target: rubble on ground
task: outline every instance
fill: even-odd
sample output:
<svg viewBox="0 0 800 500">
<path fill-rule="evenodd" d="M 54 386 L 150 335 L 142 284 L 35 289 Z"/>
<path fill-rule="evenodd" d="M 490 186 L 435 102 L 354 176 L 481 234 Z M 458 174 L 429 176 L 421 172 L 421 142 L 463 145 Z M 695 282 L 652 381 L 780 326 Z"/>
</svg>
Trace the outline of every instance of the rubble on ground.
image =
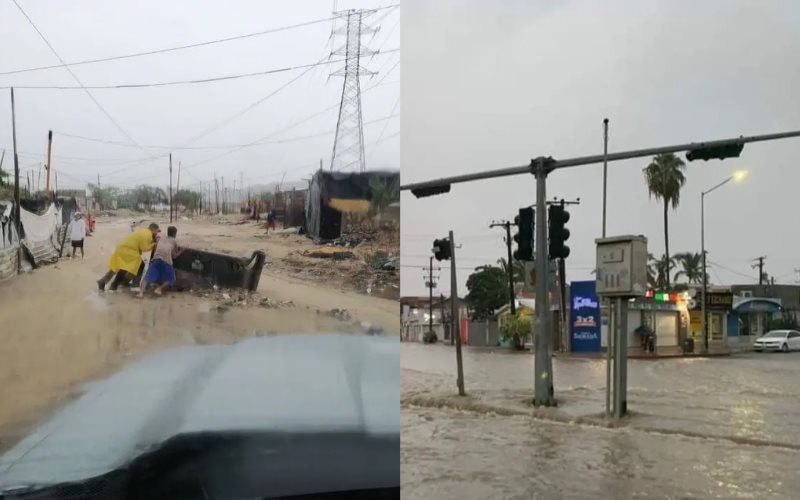
<svg viewBox="0 0 800 500">
<path fill-rule="evenodd" d="M 294 307 L 295 305 L 292 300 L 284 301 L 278 301 L 262 295 L 257 292 L 251 292 L 244 290 L 228 290 L 224 289 L 206 290 L 193 290 L 188 291 L 193 295 L 217 302 L 216 309 L 223 312 L 231 307 L 247 307 L 282 308 Z"/>
</svg>

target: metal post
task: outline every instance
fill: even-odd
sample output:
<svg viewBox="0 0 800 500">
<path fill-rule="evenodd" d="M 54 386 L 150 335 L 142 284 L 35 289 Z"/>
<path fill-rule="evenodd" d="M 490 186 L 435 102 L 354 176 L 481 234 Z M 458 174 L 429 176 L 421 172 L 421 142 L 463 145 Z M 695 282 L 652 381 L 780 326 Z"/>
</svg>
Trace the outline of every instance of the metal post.
<svg viewBox="0 0 800 500">
<path fill-rule="evenodd" d="M 465 396 L 463 372 L 462 355 L 460 332 L 460 319 L 458 313 L 458 305 L 457 278 L 456 274 L 455 247 L 453 232 L 452 229 L 449 233 L 451 272 L 451 306 L 453 326 L 452 332 L 455 336 L 457 363 L 457 377 L 458 395 Z"/>
<path fill-rule="evenodd" d="M 15 182 L 14 187 L 15 217 L 15 223 L 17 235 L 17 239 L 19 244 L 17 259 L 17 267 L 18 273 L 22 273 L 22 250 L 21 237 L 22 233 L 21 222 L 21 212 L 19 186 L 19 166 L 16 135 L 15 108 L 14 90 L 12 86 L 10 90 L 11 100 L 12 134 L 14 162 Z"/>
<path fill-rule="evenodd" d="M 608 314 L 608 324 L 606 337 L 607 345 L 606 385 L 606 415 L 610 417 L 612 415 L 611 410 L 612 376 L 612 366 L 613 362 L 612 353 L 614 344 L 613 339 L 616 334 L 614 301 L 606 299 L 605 303 Z"/>
<path fill-rule="evenodd" d="M 534 341 L 535 361 L 534 406 L 555 406 L 554 396 L 552 370 L 552 362 L 548 323 L 549 308 L 548 285 L 548 279 L 549 263 L 547 245 L 546 186 L 546 178 L 547 174 L 544 158 L 535 159 L 534 174 L 536 178 L 536 233 L 535 237 L 536 251 L 535 261 L 536 271 L 535 322 Z"/>
<path fill-rule="evenodd" d="M 565 353 L 568 349 L 568 329 L 566 299 L 566 283 L 565 258 L 559 258 L 558 263 L 560 311 L 560 335 L 561 339 L 560 346 L 560 350 Z"/>
<path fill-rule="evenodd" d="M 628 302 L 626 298 L 618 298 L 616 306 L 617 324 L 617 333 L 614 368 L 614 416 L 619 419 L 626 414 L 627 410 L 627 304 Z"/>
<path fill-rule="evenodd" d="M 704 348 L 704 352 L 708 352 L 709 348 L 708 341 L 708 330 L 706 305 L 707 283 L 707 270 L 704 234 L 704 199 L 705 193 L 701 193 L 701 243 L 702 265 L 702 282 L 701 305 L 701 331 L 703 335 Z"/>
<path fill-rule="evenodd" d="M 603 121 L 604 130 L 603 175 L 603 197 L 602 220 L 602 237 L 606 238 L 606 214 L 607 186 L 607 163 L 608 141 L 608 125 L 609 121 L 606 117 Z"/>
</svg>

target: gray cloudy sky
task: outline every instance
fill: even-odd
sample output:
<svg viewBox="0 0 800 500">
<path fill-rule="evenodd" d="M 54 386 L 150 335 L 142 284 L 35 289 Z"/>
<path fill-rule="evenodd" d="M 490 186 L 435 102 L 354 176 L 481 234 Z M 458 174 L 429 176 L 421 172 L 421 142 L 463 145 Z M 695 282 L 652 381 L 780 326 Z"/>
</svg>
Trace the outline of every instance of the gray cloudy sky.
<svg viewBox="0 0 800 500">
<path fill-rule="evenodd" d="M 793 0 L 761 2 L 725 0 L 703 1 L 507 1 L 404 0 L 402 11 L 402 179 L 404 183 L 522 164 L 539 155 L 563 158 L 602 153 L 602 118 L 610 118 L 610 151 L 800 129 L 800 3 Z M 745 167 L 751 174 L 742 184 L 728 184 L 706 199 L 706 241 L 713 283 L 752 283 L 758 274 L 750 267 L 755 256 L 766 255 L 766 271 L 779 282 L 790 283 L 798 278 L 800 238 L 796 221 L 800 139 L 747 145 L 740 159 L 690 163 L 679 209 L 670 213 L 670 252 L 700 251 L 700 193 Z M 519 207 L 534 203 L 534 178 L 524 176 L 454 185 L 450 194 L 418 200 L 405 191 L 402 198 L 402 294 L 425 295 L 421 267 L 427 264 L 432 240 L 452 229 L 463 248 L 458 252 L 459 282 L 462 293 L 471 268 L 505 256 L 502 230 L 486 227 L 494 219 L 513 218 Z M 581 198 L 581 206 L 571 208 L 568 279 L 589 279 L 594 263 L 594 240 L 601 232 L 602 165 L 560 170 L 548 179 L 548 197 Z M 648 199 L 642 172 L 648 158 L 609 164 L 608 234 L 647 234 L 651 253 L 664 254 L 661 204 Z M 442 291 L 449 294 L 449 271 L 442 271 Z"/>
<path fill-rule="evenodd" d="M 302 179 L 319 166 L 320 157 L 329 168 L 343 78 L 327 76 L 344 65 L 340 63 L 316 67 L 266 101 L 202 137 L 196 137 L 302 74 L 305 69 L 214 83 L 135 89 L 92 90 L 93 95 L 135 141 L 145 146 L 194 147 L 247 144 L 331 107 L 335 108 L 268 139 L 281 142 L 244 148 L 216 159 L 230 149 L 172 149 L 174 163 L 183 162 L 182 186 L 224 175 L 226 187 L 243 175 L 247 184 L 277 182 L 287 170 L 286 181 Z M 293 1 L 231 0 L 202 1 L 176 0 L 167 2 L 154 0 L 98 1 L 17 0 L 65 61 L 71 62 L 178 46 L 329 18 L 333 9 L 380 7 L 396 3 L 383 0 Z M 110 141 L 130 143 L 82 90 L 16 90 L 18 144 L 22 169 L 35 169 L 42 162 L 48 128 L 55 131 L 52 167 L 59 172 L 59 187 L 81 187 L 100 174 L 101 184 L 124 186 L 147 183 L 165 186 L 169 180 L 165 147 L 141 149 L 66 137 L 58 132 Z M 330 53 L 332 20 L 304 27 L 231 42 L 111 62 L 75 66 L 73 70 L 85 85 L 157 82 L 204 78 L 269 70 L 317 62 Z M 362 78 L 362 90 L 381 82 L 362 96 L 367 168 L 399 168 L 399 117 L 375 122 L 390 115 L 399 98 L 399 52 L 391 52 L 363 61 L 363 67 L 380 73 L 373 78 Z M 59 63 L 11 0 L 0 1 L 0 72 Z M 375 51 L 400 48 L 399 8 L 375 12 L 366 22 L 382 27 L 378 34 L 363 37 L 364 44 Z M 34 85 L 76 85 L 66 68 L 0 76 L 0 87 Z M 12 147 L 9 91 L 3 88 L 0 92 L 0 148 Z M 162 157 L 141 163 L 131 161 L 150 156 Z M 344 44 L 344 34 L 335 37 L 335 47 Z M 327 132 L 322 136 L 298 140 L 293 139 Z M 12 165 L 7 154 L 4 169 Z"/>
</svg>

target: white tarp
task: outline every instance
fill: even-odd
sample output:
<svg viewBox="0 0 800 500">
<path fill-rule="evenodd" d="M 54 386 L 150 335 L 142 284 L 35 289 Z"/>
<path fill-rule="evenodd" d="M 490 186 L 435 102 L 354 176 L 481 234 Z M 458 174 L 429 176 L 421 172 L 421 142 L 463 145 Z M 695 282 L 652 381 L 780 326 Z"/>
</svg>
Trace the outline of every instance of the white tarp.
<svg viewBox="0 0 800 500">
<path fill-rule="evenodd" d="M 21 221 L 24 234 L 23 243 L 33 257 L 35 264 L 56 261 L 59 257 L 60 242 L 58 237 L 62 219 L 61 208 L 57 209 L 52 203 L 44 213 L 40 215 L 21 209 Z"/>
<path fill-rule="evenodd" d="M 33 242 L 41 242 L 49 239 L 55 234 L 60 221 L 60 213 L 52 203 L 45 213 L 41 215 L 35 214 L 24 209 L 20 210 L 22 224 L 26 240 Z"/>
</svg>

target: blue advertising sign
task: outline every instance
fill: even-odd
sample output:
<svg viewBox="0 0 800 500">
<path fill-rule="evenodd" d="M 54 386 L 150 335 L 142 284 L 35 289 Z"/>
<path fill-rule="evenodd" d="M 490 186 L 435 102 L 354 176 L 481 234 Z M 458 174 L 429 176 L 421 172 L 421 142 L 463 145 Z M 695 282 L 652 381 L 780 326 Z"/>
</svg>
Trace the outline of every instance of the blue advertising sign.
<svg viewBox="0 0 800 500">
<path fill-rule="evenodd" d="M 599 302 L 596 292 L 596 281 L 571 281 L 570 290 L 571 299 L 570 306 L 570 323 L 569 327 L 571 342 L 571 352 L 600 352 L 601 348 L 600 329 L 601 320 Z"/>
</svg>

